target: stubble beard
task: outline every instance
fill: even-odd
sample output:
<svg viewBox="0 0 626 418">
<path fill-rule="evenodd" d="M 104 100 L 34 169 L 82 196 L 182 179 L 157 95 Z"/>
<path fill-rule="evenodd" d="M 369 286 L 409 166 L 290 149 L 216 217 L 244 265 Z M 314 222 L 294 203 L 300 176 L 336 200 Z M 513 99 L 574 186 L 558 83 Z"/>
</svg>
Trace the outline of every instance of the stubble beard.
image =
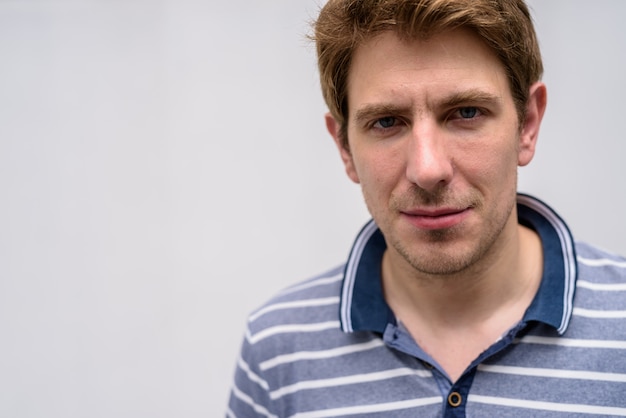
<svg viewBox="0 0 626 418">
<path fill-rule="evenodd" d="M 442 230 L 420 231 L 422 235 L 419 239 L 425 249 L 417 250 L 394 234 L 390 234 L 388 243 L 411 268 L 422 275 L 443 277 L 448 276 L 459 276 L 466 272 L 484 269 L 488 263 L 478 263 L 482 260 L 497 256 L 500 239 L 515 205 L 516 199 L 512 198 L 506 206 L 495 211 L 491 219 L 485 219 L 485 224 L 480 226 L 481 230 L 475 238 L 469 237 L 469 245 L 461 248 L 454 248 L 459 239 L 467 238 L 462 226 L 456 226 Z M 479 214 L 484 205 L 482 198 L 476 190 L 463 199 L 442 193 L 432 194 L 417 188 L 409 194 L 410 198 L 392 198 L 390 206 L 393 214 L 403 207 L 428 206 L 470 207 Z"/>
</svg>

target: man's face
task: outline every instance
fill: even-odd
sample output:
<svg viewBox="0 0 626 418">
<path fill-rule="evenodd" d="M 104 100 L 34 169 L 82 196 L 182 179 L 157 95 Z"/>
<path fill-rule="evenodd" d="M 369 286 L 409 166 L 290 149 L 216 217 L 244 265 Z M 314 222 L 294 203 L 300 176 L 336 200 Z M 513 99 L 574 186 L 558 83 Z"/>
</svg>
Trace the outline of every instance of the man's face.
<svg viewBox="0 0 626 418">
<path fill-rule="evenodd" d="M 500 247 L 512 238 L 517 224 L 515 207 L 518 165 L 528 164 L 532 158 L 540 119 L 529 116 L 530 126 L 520 125 L 504 68 L 492 51 L 468 30 L 455 30 L 423 40 L 403 41 L 390 31 L 363 43 L 354 53 L 348 80 L 348 150 L 340 145 L 338 124 L 327 115 L 327 127 L 338 143 L 349 178 L 360 184 L 369 210 L 386 238 L 390 259 L 423 273 L 439 275 L 459 273 L 498 252 Z"/>
</svg>

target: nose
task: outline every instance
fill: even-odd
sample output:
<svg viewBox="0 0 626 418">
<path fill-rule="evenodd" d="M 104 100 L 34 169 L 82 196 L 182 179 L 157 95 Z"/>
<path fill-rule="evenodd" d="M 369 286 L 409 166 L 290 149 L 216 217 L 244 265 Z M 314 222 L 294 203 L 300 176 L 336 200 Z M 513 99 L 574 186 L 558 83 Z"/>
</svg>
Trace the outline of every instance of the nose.
<svg viewBox="0 0 626 418">
<path fill-rule="evenodd" d="M 436 126 L 413 128 L 408 148 L 406 176 L 410 182 L 427 191 L 433 192 L 451 181 L 454 169 L 449 148 L 443 135 L 437 132 Z"/>
</svg>

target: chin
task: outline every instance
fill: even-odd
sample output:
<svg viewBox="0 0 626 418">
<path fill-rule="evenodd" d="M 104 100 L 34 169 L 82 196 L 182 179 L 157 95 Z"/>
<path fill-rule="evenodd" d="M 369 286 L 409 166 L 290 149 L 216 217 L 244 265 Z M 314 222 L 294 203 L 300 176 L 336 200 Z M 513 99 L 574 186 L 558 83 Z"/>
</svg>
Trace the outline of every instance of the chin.
<svg viewBox="0 0 626 418">
<path fill-rule="evenodd" d="M 397 253 L 416 271 L 420 273 L 436 276 L 449 276 L 458 274 L 467 271 L 477 265 L 478 262 L 485 257 L 491 246 L 483 244 L 477 243 L 473 245 L 458 242 L 454 243 L 444 239 L 448 234 L 444 231 L 433 231 L 433 239 L 427 243 L 413 244 L 417 246 L 412 249 L 397 243 L 391 243 Z"/>
</svg>

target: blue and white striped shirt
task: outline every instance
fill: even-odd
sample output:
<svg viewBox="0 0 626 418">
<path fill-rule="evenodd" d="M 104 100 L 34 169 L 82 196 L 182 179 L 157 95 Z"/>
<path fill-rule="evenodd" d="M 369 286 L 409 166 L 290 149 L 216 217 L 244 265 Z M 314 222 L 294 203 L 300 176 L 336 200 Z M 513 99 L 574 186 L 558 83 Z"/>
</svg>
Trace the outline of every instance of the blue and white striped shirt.
<svg viewBox="0 0 626 418">
<path fill-rule="evenodd" d="M 626 260 L 582 243 L 574 244 L 566 225 L 547 205 L 529 196 L 518 195 L 519 222 L 534 229 L 541 237 L 544 253 L 544 272 L 539 290 L 520 323 L 476 359 L 457 382 L 452 383 L 432 358 L 421 349 L 397 321 L 381 295 L 380 264 L 385 242 L 374 222 L 368 223 L 358 236 L 346 265 L 284 291 L 250 316 L 227 412 L 228 417 L 281 417 L 304 418 L 333 417 L 571 417 L 626 416 Z"/>
</svg>

